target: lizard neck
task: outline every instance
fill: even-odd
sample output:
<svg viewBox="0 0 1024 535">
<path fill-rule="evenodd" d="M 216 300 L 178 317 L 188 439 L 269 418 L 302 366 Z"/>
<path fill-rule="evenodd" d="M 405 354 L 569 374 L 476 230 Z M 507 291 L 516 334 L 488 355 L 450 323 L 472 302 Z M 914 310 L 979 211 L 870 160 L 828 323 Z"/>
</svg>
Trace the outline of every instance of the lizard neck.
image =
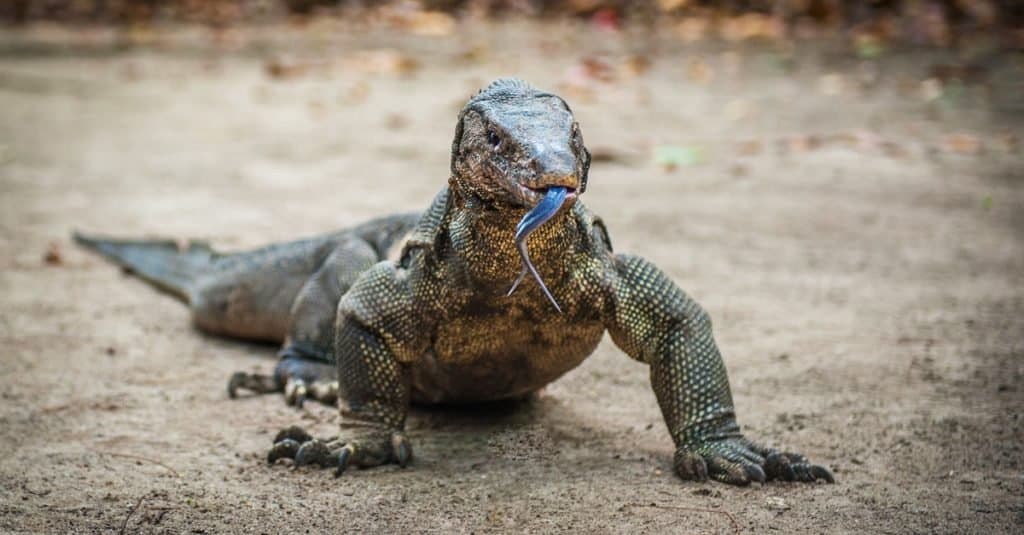
<svg viewBox="0 0 1024 535">
<path fill-rule="evenodd" d="M 464 195 L 453 188 L 449 216 L 448 234 L 455 256 L 460 259 L 462 269 L 475 288 L 493 289 L 495 293 L 505 295 L 524 265 L 513 240 L 516 226 L 529 209 L 522 207 L 496 207 L 471 196 Z M 561 211 L 529 236 L 527 243 L 532 261 L 548 286 L 557 285 L 567 272 L 569 263 L 567 259 L 574 253 L 580 241 L 581 231 L 572 206 L 564 206 Z M 523 285 L 531 293 L 540 291 L 531 278 Z"/>
</svg>

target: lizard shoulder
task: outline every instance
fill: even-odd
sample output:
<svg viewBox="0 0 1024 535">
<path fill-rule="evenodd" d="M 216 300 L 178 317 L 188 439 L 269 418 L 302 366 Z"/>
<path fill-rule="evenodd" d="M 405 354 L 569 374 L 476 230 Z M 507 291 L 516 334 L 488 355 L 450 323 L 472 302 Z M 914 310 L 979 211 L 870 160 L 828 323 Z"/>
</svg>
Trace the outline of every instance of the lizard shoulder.
<svg viewBox="0 0 1024 535">
<path fill-rule="evenodd" d="M 428 209 L 423 213 L 418 222 L 406 239 L 398 258 L 398 264 L 402 266 L 409 266 L 411 257 L 414 252 L 421 251 L 429 255 L 436 255 L 446 223 L 446 216 L 450 207 L 450 200 L 449 189 L 446 185 L 435 197 Z"/>
</svg>

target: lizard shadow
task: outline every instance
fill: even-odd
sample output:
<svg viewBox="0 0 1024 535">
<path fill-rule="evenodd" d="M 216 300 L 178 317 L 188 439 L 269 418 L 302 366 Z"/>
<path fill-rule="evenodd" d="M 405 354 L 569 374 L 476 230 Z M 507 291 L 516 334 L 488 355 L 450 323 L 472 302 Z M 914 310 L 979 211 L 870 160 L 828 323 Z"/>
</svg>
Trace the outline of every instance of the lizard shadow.
<svg viewBox="0 0 1024 535">
<path fill-rule="evenodd" d="M 414 404 L 410 412 L 407 428 L 411 435 L 428 450 L 424 457 L 454 468 L 475 468 L 490 463 L 513 466 L 522 461 L 548 462 L 556 458 L 585 458 L 590 445 L 612 442 L 616 433 L 589 425 L 587 415 L 572 408 L 572 404 L 550 395 L 534 394 L 524 399 L 457 405 L 428 405 Z"/>
</svg>

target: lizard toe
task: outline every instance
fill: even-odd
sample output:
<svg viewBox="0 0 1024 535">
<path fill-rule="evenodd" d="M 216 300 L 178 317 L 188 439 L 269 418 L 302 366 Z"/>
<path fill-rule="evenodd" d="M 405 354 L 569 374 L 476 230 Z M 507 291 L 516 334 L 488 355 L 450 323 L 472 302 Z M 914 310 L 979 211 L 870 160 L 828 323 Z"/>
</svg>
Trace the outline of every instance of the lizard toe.
<svg viewBox="0 0 1024 535">
<path fill-rule="evenodd" d="M 307 396 L 308 391 L 306 382 L 301 379 L 290 377 L 287 381 L 284 388 L 285 401 L 288 405 L 301 408 L 304 401 Z"/>
<path fill-rule="evenodd" d="M 313 464 L 322 467 L 331 467 L 338 461 L 337 457 L 333 455 L 327 444 L 320 440 L 315 439 L 302 444 L 296 453 L 295 458 L 295 466 L 303 466 Z"/>
<path fill-rule="evenodd" d="M 229 379 L 226 388 L 228 397 L 232 399 L 237 399 L 240 390 L 247 390 L 257 394 L 266 394 L 280 391 L 280 388 L 273 376 L 257 373 L 235 372 Z"/>
<path fill-rule="evenodd" d="M 337 467 L 334 474 L 335 477 L 339 477 L 343 475 L 349 465 L 350 458 L 353 450 L 350 446 L 346 445 L 339 450 L 336 456 L 337 463 Z"/>
<path fill-rule="evenodd" d="M 751 474 L 748 470 L 749 463 L 732 461 L 722 456 L 716 455 L 707 460 L 708 468 L 710 476 L 716 480 L 725 483 L 740 486 L 747 486 L 752 482 Z"/>
<path fill-rule="evenodd" d="M 313 440 L 313 437 L 301 427 L 293 425 L 279 431 L 273 441 L 275 444 L 286 439 L 291 439 L 301 444 Z"/>
<path fill-rule="evenodd" d="M 707 464 L 703 457 L 697 453 L 689 450 L 681 449 L 677 449 L 674 459 L 674 468 L 677 474 L 684 480 L 707 481 L 708 477 L 708 469 Z"/>
<path fill-rule="evenodd" d="M 290 438 L 286 438 L 275 443 L 268 453 L 267 460 L 270 465 L 281 459 L 285 458 L 294 459 L 301 446 L 299 442 Z"/>
</svg>

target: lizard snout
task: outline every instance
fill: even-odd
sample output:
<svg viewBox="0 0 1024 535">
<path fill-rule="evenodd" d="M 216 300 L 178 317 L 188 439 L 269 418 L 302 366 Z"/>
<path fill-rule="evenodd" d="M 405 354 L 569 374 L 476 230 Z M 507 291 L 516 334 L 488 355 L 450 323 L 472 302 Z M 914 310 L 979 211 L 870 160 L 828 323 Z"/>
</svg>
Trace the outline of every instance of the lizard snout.
<svg viewBox="0 0 1024 535">
<path fill-rule="evenodd" d="M 579 188 L 581 179 L 578 173 L 577 158 L 571 151 L 567 150 L 539 147 L 534 150 L 533 155 L 529 162 L 529 166 L 532 173 L 531 179 L 523 185 L 530 189 L 543 193 L 550 187 L 563 187 L 568 190 L 573 191 Z"/>
</svg>

